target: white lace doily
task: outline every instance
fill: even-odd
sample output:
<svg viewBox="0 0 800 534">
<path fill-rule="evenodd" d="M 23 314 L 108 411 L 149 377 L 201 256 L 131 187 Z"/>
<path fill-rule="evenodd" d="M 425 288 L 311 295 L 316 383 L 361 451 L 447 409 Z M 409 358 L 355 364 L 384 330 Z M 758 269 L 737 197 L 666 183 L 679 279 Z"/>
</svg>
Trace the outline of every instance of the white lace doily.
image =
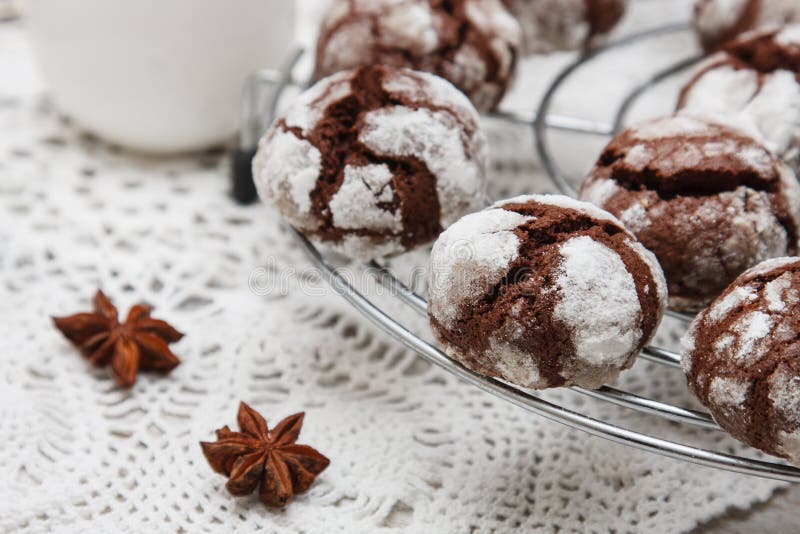
<svg viewBox="0 0 800 534">
<path fill-rule="evenodd" d="M 151 160 L 122 152 L 79 133 L 52 111 L 32 70 L 30 52 L 20 25 L 0 25 L 0 434 L 0 532 L 82 531 L 263 532 L 351 533 L 565 531 L 601 530 L 667 532 L 684 531 L 735 506 L 745 508 L 768 498 L 779 483 L 703 468 L 622 447 L 538 418 L 459 382 L 406 351 L 372 327 L 319 280 L 277 217 L 262 206 L 238 207 L 227 197 L 226 161 L 217 153 L 188 158 Z M 198 445 L 223 424 L 233 425 L 239 400 L 249 402 L 272 422 L 302 409 L 308 413 L 300 441 L 315 446 L 333 461 L 311 489 L 284 511 L 266 510 L 255 497 L 234 499 L 224 489 L 225 479 L 209 469 Z M 155 306 L 155 313 L 188 334 L 174 349 L 184 362 L 168 377 L 143 374 L 130 392 L 117 389 L 105 370 L 91 368 L 51 325 L 49 316 L 85 310 L 96 287 L 102 287 L 122 310 L 142 298 Z M 568 390 L 546 395 L 587 413 L 645 431 L 731 452 L 754 454 L 723 434 L 687 428 L 586 399 Z M 505 147 L 493 170 L 494 195 L 547 189 L 531 159 L 528 132 L 492 126 L 494 146 Z M 623 388 L 693 407 L 680 372 L 641 362 L 622 377 Z M 421 331 L 425 321 L 407 314 L 388 298 L 380 299 Z M 659 344 L 673 344 L 676 329 L 665 326 Z M 425 256 L 422 252 L 395 263 L 407 265 Z"/>
</svg>

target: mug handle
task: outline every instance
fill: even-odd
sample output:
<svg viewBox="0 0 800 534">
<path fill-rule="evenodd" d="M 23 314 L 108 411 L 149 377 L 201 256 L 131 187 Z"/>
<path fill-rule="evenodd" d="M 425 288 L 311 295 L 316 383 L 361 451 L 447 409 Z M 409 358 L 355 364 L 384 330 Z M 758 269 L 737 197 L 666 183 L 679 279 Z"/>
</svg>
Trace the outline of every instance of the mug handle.
<svg viewBox="0 0 800 534">
<path fill-rule="evenodd" d="M 301 48 L 296 48 L 289 55 L 281 69 L 262 69 L 249 76 L 244 89 L 241 112 L 241 123 L 237 147 L 231 153 L 231 194 L 238 204 L 252 204 L 257 198 L 257 193 L 253 179 L 252 168 L 252 160 L 256 153 L 259 140 L 275 119 L 280 98 L 289 85 L 304 86 L 292 78 L 292 73 L 305 51 Z M 265 102 L 265 107 L 261 109 L 260 102 Z M 263 97 L 268 93 L 268 98 Z"/>
</svg>

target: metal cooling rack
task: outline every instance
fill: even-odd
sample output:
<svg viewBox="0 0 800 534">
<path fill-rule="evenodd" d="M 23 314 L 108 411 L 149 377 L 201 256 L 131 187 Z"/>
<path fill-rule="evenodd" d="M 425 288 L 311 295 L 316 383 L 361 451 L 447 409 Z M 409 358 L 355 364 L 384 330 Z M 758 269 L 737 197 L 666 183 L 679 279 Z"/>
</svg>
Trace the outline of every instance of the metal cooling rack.
<svg viewBox="0 0 800 534">
<path fill-rule="evenodd" d="M 648 435 L 587 416 L 544 399 L 529 390 L 475 373 L 449 357 L 437 346 L 421 338 L 357 290 L 308 239 L 295 230 L 296 237 L 309 258 L 320 270 L 334 291 L 341 295 L 357 310 L 385 332 L 427 360 L 472 385 L 512 404 L 546 418 L 617 443 L 697 464 L 739 473 L 791 482 L 800 482 L 800 470 L 782 463 L 767 462 L 705 449 Z M 551 103 L 561 87 L 579 69 L 609 51 L 633 45 L 646 40 L 688 30 L 688 25 L 679 24 L 656 28 L 621 39 L 582 56 L 562 70 L 546 91 L 533 118 L 504 113 L 494 113 L 493 117 L 519 125 L 528 125 L 534 129 L 537 151 L 544 169 L 561 192 L 571 196 L 576 196 L 576 189 L 562 172 L 550 150 L 548 136 L 549 130 L 559 130 L 581 135 L 611 137 L 622 129 L 632 105 L 651 88 L 668 78 L 683 71 L 698 61 L 700 56 L 687 57 L 654 74 L 644 82 L 632 88 L 619 105 L 612 124 L 550 113 Z M 255 142 L 265 125 L 269 125 L 274 117 L 282 94 L 287 87 L 305 85 L 292 78 L 292 73 L 304 53 L 297 50 L 282 71 L 265 71 L 255 74 L 248 87 L 243 112 L 242 151 L 255 152 Z M 655 416 L 713 431 L 722 431 L 709 414 L 681 407 L 607 386 L 594 390 L 573 386 L 572 390 L 589 397 Z M 418 314 L 427 316 L 427 301 L 404 284 L 387 268 L 375 262 L 366 265 L 377 273 L 380 284 Z M 639 356 L 643 359 L 673 368 L 680 368 L 680 355 L 668 350 L 648 345 Z M 259 93 L 267 85 L 271 91 L 262 114 L 258 111 Z M 668 311 L 671 316 L 683 321 L 691 320 L 690 316 Z"/>
</svg>

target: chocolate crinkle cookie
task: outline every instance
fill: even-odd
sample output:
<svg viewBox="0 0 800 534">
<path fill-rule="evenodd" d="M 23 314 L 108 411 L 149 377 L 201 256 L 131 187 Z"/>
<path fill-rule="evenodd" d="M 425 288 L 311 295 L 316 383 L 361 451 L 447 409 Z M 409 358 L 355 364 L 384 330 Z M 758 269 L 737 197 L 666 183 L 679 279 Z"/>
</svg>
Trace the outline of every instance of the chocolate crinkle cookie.
<svg viewBox="0 0 800 534">
<path fill-rule="evenodd" d="M 680 94 L 678 110 L 693 113 L 712 114 L 719 119 L 730 122 L 756 136 L 797 171 L 800 160 L 800 62 L 800 25 L 794 24 L 779 30 L 763 30 L 746 34 L 700 64 Z"/>
<path fill-rule="evenodd" d="M 679 115 L 649 121 L 624 131 L 607 145 L 580 191 L 580 198 L 592 202 L 616 215 L 658 259 L 668 279 L 671 308 L 681 311 L 698 311 L 716 297 L 742 272 L 766 259 L 797 254 L 800 213 L 800 187 L 791 169 L 778 159 L 765 147 L 747 134 L 706 118 Z"/>
<path fill-rule="evenodd" d="M 289 223 L 317 242 L 322 242 L 352 258 L 368 259 L 397 254 L 433 240 L 446 227 L 465 214 L 481 208 L 485 199 L 486 139 L 479 126 L 479 116 L 467 98 L 447 81 L 427 73 L 377 66 L 341 72 L 323 80 L 301 94 L 277 120 L 262 139 L 252 167 L 260 197 L 273 204 Z"/>
<path fill-rule="evenodd" d="M 800 22 L 800 0 L 696 0 L 694 9 L 693 26 L 703 48 L 707 51 L 714 51 L 743 33 L 755 29 L 781 26 L 789 23 Z"/>
<path fill-rule="evenodd" d="M 744 273 L 706 310 L 696 317 L 683 341 L 682 363 L 690 389 L 709 410 L 719 425 L 738 439 L 767 453 L 784 458 L 800 467 L 800 257 L 769 260 Z"/>
<path fill-rule="evenodd" d="M 470 98 L 480 110 L 487 111 L 496 107 L 504 95 L 514 76 L 521 37 L 519 25 L 498 0 L 410 0 L 399 2 L 395 0 L 335 0 L 324 18 L 317 45 L 315 78 L 320 78 L 345 69 L 378 64 L 409 68 L 434 73 L 449 80 Z"/>
<path fill-rule="evenodd" d="M 595 388 L 615 379 L 622 370 L 630 367 L 659 324 L 666 302 L 666 283 L 656 259 L 612 215 L 588 203 L 557 195 L 532 195 L 505 200 L 485 210 L 462 218 L 440 236 L 432 251 L 429 290 L 429 316 L 432 329 L 447 354 L 478 373 L 526 387 L 539 389 L 573 385 Z"/>
<path fill-rule="evenodd" d="M 523 31 L 523 52 L 528 55 L 546 53 L 562 50 L 575 50 L 589 48 L 596 44 L 614 28 L 625 14 L 628 0 L 502 0 L 519 22 Z"/>
</svg>

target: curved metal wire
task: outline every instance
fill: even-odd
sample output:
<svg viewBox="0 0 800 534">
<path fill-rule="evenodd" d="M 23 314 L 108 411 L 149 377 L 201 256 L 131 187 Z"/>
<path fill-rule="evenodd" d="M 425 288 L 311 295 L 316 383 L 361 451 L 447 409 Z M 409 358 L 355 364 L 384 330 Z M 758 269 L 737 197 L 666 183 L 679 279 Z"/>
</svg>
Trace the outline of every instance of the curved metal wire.
<svg viewBox="0 0 800 534">
<path fill-rule="evenodd" d="M 613 134 L 613 126 L 603 122 L 586 119 L 555 114 L 550 114 L 544 119 L 548 128 L 575 133 L 606 137 Z M 525 126 L 530 126 L 536 117 L 527 117 L 513 112 L 503 111 L 496 111 L 489 114 L 490 117 L 513 124 Z"/>
<path fill-rule="evenodd" d="M 790 482 L 800 482 L 800 470 L 787 465 L 744 458 L 682 444 L 643 434 L 592 418 L 552 403 L 512 385 L 474 373 L 450 358 L 439 349 L 413 333 L 389 316 L 357 290 L 333 267 L 327 263 L 317 249 L 299 232 L 295 231 L 295 235 L 310 259 L 320 270 L 334 291 L 341 295 L 358 311 L 384 331 L 427 360 L 468 383 L 482 390 L 538 415 L 614 442 L 701 465 L 718 468 L 734 472 Z"/>
<path fill-rule="evenodd" d="M 545 130 L 549 127 L 547 119 L 553 98 L 566 80 L 582 67 L 592 60 L 608 52 L 624 47 L 641 40 L 686 30 L 689 26 L 685 23 L 680 23 L 636 33 L 608 44 L 583 55 L 563 69 L 556 77 L 545 92 L 540 102 L 533 124 L 536 148 L 542 164 L 548 174 L 562 193 L 573 197 L 577 196 L 577 190 L 563 174 L 552 157 Z M 613 135 L 616 129 L 616 124 L 608 131 L 608 135 Z M 632 100 L 626 104 L 631 106 Z"/>
<path fill-rule="evenodd" d="M 704 58 L 702 55 L 696 55 L 680 61 L 658 72 L 648 79 L 634 88 L 623 100 L 615 116 L 612 135 L 616 135 L 624 129 L 625 120 L 632 106 L 636 101 L 640 97 L 648 90 L 654 86 L 694 65 Z"/>
<path fill-rule="evenodd" d="M 573 386 L 572 389 L 584 395 L 644 413 L 661 417 L 678 422 L 718 431 L 723 431 L 708 413 L 696 411 L 689 409 L 675 406 L 652 399 L 643 397 L 607 386 L 594 390 Z"/>
<path fill-rule="evenodd" d="M 681 369 L 681 360 L 680 355 L 668 350 L 651 346 L 649 346 L 644 348 L 640 356 L 645 359 L 655 363 L 657 363 L 671 367 Z"/>
<path fill-rule="evenodd" d="M 579 393 L 642 412 L 659 416 L 676 421 L 715 430 L 721 430 L 709 414 L 675 406 L 628 392 L 605 386 L 597 390 L 590 390 L 578 387 L 571 388 Z M 427 316 L 427 303 L 425 299 L 417 294 L 410 288 L 399 280 L 389 269 L 372 260 L 368 265 L 372 269 L 379 275 L 377 279 L 379 283 L 420 315 Z M 653 347 L 647 347 L 651 354 L 658 355 L 656 362 L 673 366 L 680 365 L 680 356 L 667 350 Z"/>
</svg>

